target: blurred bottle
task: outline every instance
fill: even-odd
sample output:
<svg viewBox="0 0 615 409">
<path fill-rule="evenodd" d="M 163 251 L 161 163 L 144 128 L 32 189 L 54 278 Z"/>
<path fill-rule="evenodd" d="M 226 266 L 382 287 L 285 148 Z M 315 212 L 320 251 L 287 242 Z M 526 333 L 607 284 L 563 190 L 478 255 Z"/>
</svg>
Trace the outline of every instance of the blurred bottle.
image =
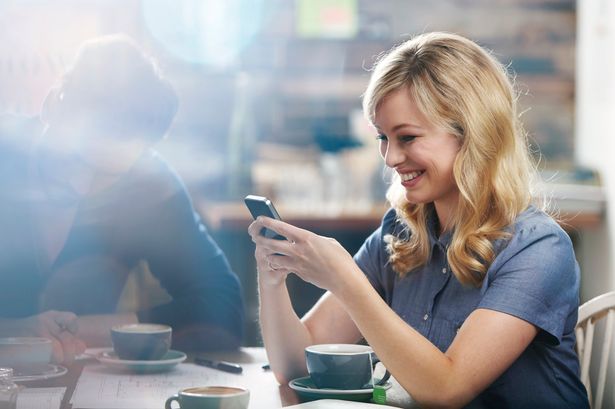
<svg viewBox="0 0 615 409">
<path fill-rule="evenodd" d="M 13 368 L 0 368 L 0 409 L 16 409 L 17 398 L 20 388 L 13 380 Z"/>
<path fill-rule="evenodd" d="M 323 207 L 326 214 L 332 216 L 340 214 L 343 210 L 347 195 L 347 184 L 346 177 L 347 173 L 343 168 L 339 153 L 323 152 L 320 158 L 320 162 L 323 185 Z"/>
<path fill-rule="evenodd" d="M 237 77 L 235 92 L 235 105 L 231 120 L 229 132 L 228 159 L 228 183 L 227 187 L 229 198 L 234 199 L 242 197 L 249 193 L 252 185 L 251 168 L 257 138 L 256 133 L 256 122 L 253 116 L 252 95 L 250 87 L 252 86 L 249 75 L 244 72 L 240 72 Z"/>
</svg>

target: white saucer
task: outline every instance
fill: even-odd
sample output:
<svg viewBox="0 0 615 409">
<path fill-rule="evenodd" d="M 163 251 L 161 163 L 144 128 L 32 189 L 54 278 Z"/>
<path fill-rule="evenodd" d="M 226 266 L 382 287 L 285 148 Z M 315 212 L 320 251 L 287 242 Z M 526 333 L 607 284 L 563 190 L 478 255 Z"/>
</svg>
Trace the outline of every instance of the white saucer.
<svg viewBox="0 0 615 409">
<path fill-rule="evenodd" d="M 16 382 L 24 382 L 42 380 L 54 378 L 61 376 L 67 373 L 67 368 L 59 365 L 49 364 L 48 363 L 47 367 L 39 371 L 34 372 L 30 373 L 26 373 L 16 372 L 13 376 L 13 380 Z"/>
<path fill-rule="evenodd" d="M 184 352 L 174 350 L 170 350 L 160 360 L 123 360 L 118 357 L 112 349 L 108 349 L 99 353 L 96 357 L 98 361 L 110 367 L 143 373 L 148 372 L 161 372 L 169 370 L 178 364 L 184 361 L 187 357 Z"/>
<path fill-rule="evenodd" d="M 320 389 L 315 386 L 309 376 L 293 379 L 289 383 L 290 388 L 294 390 L 303 398 L 307 400 L 321 399 L 325 398 L 358 401 L 368 401 L 371 399 L 373 392 L 373 388 L 369 387 L 356 390 L 328 389 Z M 382 385 L 385 389 L 389 389 L 392 384 L 388 381 Z"/>
</svg>

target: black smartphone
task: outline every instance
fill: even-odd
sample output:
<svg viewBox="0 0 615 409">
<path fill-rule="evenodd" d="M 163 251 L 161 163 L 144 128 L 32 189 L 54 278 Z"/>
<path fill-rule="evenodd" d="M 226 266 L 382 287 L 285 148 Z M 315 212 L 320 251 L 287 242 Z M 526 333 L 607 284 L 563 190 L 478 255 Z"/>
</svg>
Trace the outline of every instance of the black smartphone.
<svg viewBox="0 0 615 409">
<path fill-rule="evenodd" d="M 255 220 L 259 216 L 265 216 L 279 220 L 282 220 L 273 204 L 268 198 L 260 196 L 250 195 L 245 197 L 244 202 Z M 263 228 L 260 233 L 265 237 L 280 240 L 286 240 L 286 238 L 269 229 Z"/>
</svg>

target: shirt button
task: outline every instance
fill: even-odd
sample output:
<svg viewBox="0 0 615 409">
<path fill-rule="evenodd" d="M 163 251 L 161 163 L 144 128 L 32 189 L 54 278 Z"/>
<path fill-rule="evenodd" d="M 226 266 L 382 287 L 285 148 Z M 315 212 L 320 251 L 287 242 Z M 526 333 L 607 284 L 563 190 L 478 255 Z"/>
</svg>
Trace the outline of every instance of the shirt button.
<svg viewBox="0 0 615 409">
<path fill-rule="evenodd" d="M 445 274 L 447 273 L 447 269 L 446 268 L 442 268 L 442 273 Z"/>
<path fill-rule="evenodd" d="M 426 314 L 423 316 L 423 320 L 425 321 L 429 318 L 428 314 Z"/>
</svg>

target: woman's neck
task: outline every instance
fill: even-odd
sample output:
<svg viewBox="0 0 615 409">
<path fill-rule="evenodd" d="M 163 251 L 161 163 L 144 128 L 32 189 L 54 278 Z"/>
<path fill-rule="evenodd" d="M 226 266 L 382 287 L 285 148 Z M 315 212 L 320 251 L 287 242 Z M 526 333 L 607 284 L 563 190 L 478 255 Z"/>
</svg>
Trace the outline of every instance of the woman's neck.
<svg viewBox="0 0 615 409">
<path fill-rule="evenodd" d="M 455 195 L 455 197 L 444 200 L 435 201 L 434 206 L 439 223 L 438 236 L 450 230 L 452 230 L 455 224 L 455 210 L 458 204 L 458 195 Z"/>
</svg>

